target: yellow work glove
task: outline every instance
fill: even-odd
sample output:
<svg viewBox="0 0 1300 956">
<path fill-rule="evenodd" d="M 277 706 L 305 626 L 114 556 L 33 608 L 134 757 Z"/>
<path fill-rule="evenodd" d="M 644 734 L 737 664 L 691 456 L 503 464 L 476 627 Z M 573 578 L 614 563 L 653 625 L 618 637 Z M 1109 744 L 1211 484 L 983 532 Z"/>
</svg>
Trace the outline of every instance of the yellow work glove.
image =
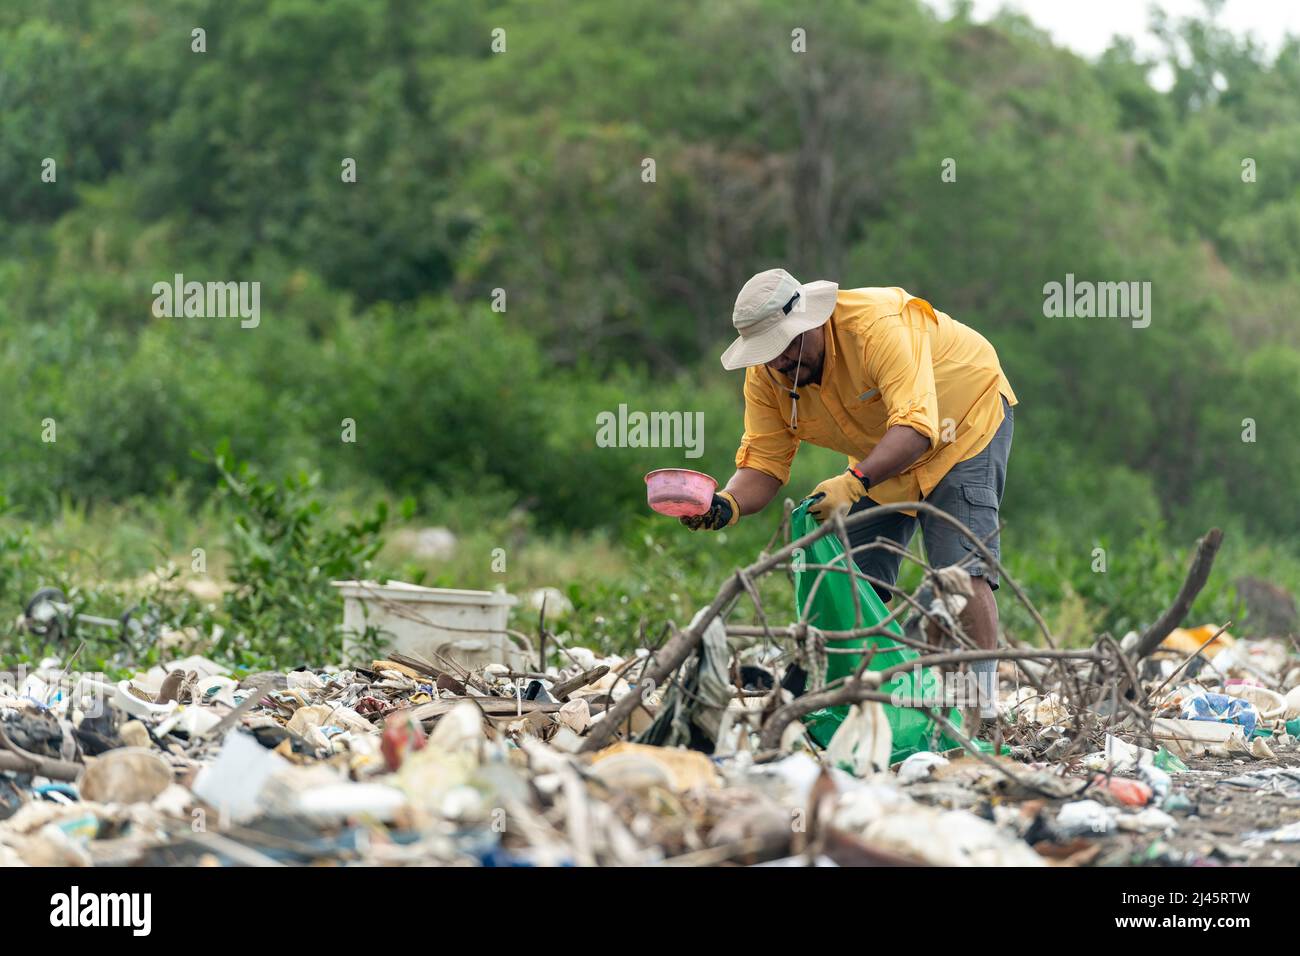
<svg viewBox="0 0 1300 956">
<path fill-rule="evenodd" d="M 718 530 L 733 524 L 738 520 L 740 513 L 738 504 L 733 495 L 725 490 L 714 494 L 710 509 L 701 515 L 680 517 L 680 522 L 692 531 L 701 529 Z"/>
<path fill-rule="evenodd" d="M 809 511 L 817 520 L 823 521 L 835 512 L 842 509 L 846 511 L 866 495 L 866 487 L 861 479 L 853 471 L 846 471 L 823 481 L 814 488 L 809 497 L 822 496 L 810 506 Z"/>
</svg>

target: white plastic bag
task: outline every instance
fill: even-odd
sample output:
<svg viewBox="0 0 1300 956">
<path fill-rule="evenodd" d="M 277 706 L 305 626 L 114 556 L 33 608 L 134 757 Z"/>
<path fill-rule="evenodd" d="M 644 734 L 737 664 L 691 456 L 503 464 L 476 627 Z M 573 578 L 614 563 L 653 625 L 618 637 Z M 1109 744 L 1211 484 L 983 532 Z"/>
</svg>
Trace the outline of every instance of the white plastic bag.
<svg viewBox="0 0 1300 956">
<path fill-rule="evenodd" d="M 854 705 L 833 735 L 826 751 L 833 765 L 848 769 L 858 777 L 888 769 L 892 750 L 892 731 L 882 704 L 876 701 L 868 701 Z"/>
</svg>

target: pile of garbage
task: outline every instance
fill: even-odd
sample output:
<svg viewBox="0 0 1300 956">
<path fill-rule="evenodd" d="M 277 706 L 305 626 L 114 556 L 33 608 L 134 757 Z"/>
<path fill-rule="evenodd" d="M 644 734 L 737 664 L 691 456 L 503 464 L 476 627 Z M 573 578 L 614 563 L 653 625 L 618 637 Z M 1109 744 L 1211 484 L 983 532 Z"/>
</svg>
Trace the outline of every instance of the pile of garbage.
<svg viewBox="0 0 1300 956">
<path fill-rule="evenodd" d="M 1175 632 L 1140 665 L 1150 721 L 1119 720 L 1110 700 L 1085 714 L 1065 694 L 1027 686 L 1017 661 L 1003 661 L 993 746 L 918 751 L 897 762 L 887 705 L 875 699 L 854 704 L 824 749 L 795 721 L 774 750 L 759 747 L 763 712 L 793 699 L 763 663 L 758 641 L 731 652 L 725 634 L 705 641 L 677 684 L 653 689 L 641 680 L 647 653 L 623 658 L 572 646 L 546 671 L 520 672 L 498 663 L 471 669 L 441 666 L 396 652 L 363 665 L 236 675 L 217 662 L 193 655 L 115 682 L 67 671 L 53 659 L 0 692 L 0 865 L 560 865 L 1067 865 L 1241 861 L 1300 841 L 1300 811 L 1286 808 L 1300 793 L 1300 658 L 1280 640 L 1236 641 L 1212 629 Z M 1270 797 L 1280 809 L 1224 839 L 1221 804 L 1235 794 Z M 629 693 L 641 698 L 625 723 L 593 748 L 592 725 Z M 1201 824 L 1214 812 L 1217 835 Z"/>
<path fill-rule="evenodd" d="M 1161 651 L 1148 658 L 1147 671 L 1160 677 L 1165 689 L 1152 697 L 1155 733 L 1161 737 L 1191 741 L 1196 752 L 1227 756 L 1247 750 L 1259 757 L 1272 756 L 1271 741 L 1291 747 L 1300 727 L 1300 662 L 1293 659 L 1290 647 L 1280 639 L 1240 642 L 1208 625 L 1193 629 L 1176 629 L 1162 642 Z"/>
</svg>

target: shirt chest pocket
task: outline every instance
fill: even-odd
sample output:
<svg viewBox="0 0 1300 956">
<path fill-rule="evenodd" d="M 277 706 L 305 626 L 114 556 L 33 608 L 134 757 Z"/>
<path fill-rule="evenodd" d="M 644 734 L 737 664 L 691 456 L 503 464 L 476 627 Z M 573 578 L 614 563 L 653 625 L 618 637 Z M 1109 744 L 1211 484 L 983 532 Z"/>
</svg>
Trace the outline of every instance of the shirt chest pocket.
<svg viewBox="0 0 1300 956">
<path fill-rule="evenodd" d="M 878 437 L 883 432 L 888 416 L 888 412 L 879 388 L 870 388 L 859 393 L 847 410 L 854 423 L 866 433 Z"/>
</svg>

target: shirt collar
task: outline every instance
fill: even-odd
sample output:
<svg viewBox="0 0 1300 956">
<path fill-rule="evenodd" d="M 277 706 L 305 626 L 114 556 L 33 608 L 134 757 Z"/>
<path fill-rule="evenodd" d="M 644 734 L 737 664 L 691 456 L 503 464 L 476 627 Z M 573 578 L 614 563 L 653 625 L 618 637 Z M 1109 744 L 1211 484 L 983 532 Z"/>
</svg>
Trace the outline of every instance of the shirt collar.
<svg viewBox="0 0 1300 956">
<path fill-rule="evenodd" d="M 824 332 L 824 354 L 821 383 L 824 388 L 834 367 L 836 353 L 835 348 L 833 323 L 835 316 L 833 310 L 831 315 L 822 327 Z"/>
</svg>

